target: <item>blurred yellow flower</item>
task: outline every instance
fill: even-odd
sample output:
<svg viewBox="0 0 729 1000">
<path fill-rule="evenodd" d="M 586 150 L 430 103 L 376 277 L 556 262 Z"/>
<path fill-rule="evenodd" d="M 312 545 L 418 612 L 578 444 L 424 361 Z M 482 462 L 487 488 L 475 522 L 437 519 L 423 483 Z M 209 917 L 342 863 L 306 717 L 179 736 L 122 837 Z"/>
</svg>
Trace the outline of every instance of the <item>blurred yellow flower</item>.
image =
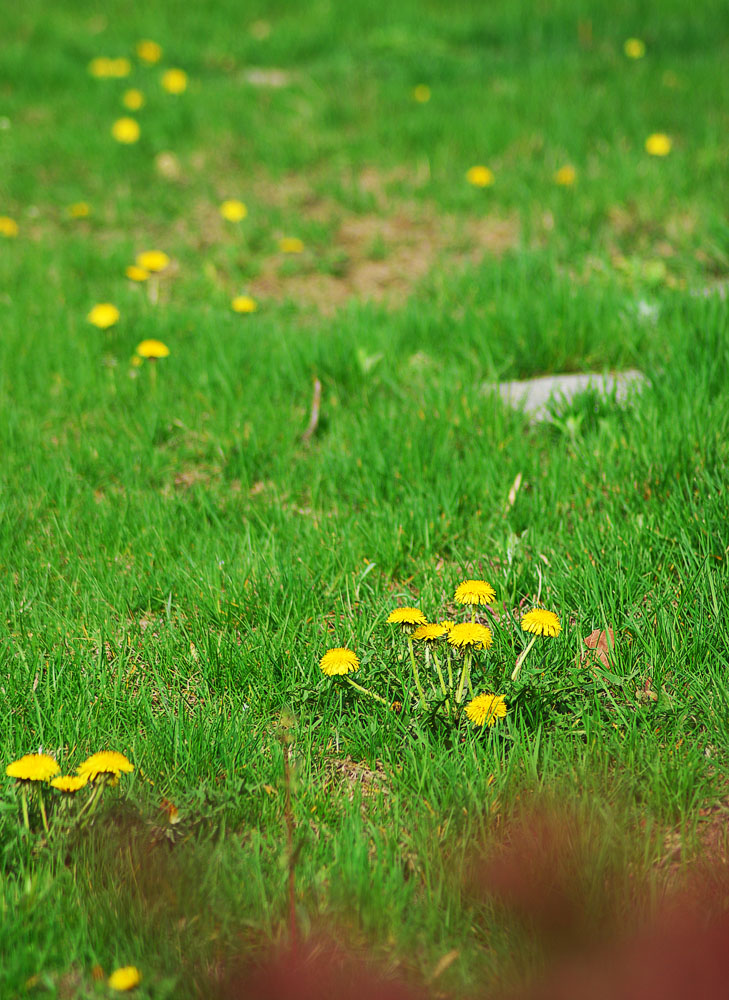
<svg viewBox="0 0 729 1000">
<path fill-rule="evenodd" d="M 246 205 L 241 201 L 234 199 L 230 199 L 224 201 L 220 206 L 219 210 L 222 217 L 228 221 L 234 222 L 238 222 L 246 218 L 248 213 Z"/>
<path fill-rule="evenodd" d="M 162 251 L 156 250 L 150 250 L 139 253 L 136 257 L 135 262 L 138 267 L 144 269 L 149 272 L 161 272 L 169 266 L 170 260 L 167 254 Z"/>
<path fill-rule="evenodd" d="M 0 216 L 0 235 L 11 238 L 18 236 L 19 228 L 17 222 L 10 217 Z"/>
<path fill-rule="evenodd" d="M 89 216 L 91 212 L 90 204 L 82 201 L 71 204 L 68 208 L 68 213 L 71 217 L 76 219 L 85 218 Z"/>
<path fill-rule="evenodd" d="M 145 103 L 145 98 L 142 92 L 137 89 L 129 89 L 123 94 L 122 103 L 128 110 L 136 111 L 143 107 Z"/>
<path fill-rule="evenodd" d="M 466 174 L 467 181 L 474 186 L 479 187 L 487 187 L 493 185 L 495 178 L 493 173 L 487 166 L 480 165 L 470 167 Z"/>
<path fill-rule="evenodd" d="M 645 55 L 646 49 L 645 43 L 641 39 L 635 38 L 627 38 L 624 44 L 624 52 L 627 57 L 634 59 L 640 59 Z"/>
<path fill-rule="evenodd" d="M 172 68 L 165 71 L 161 77 L 161 84 L 164 90 L 171 94 L 180 94 L 186 90 L 188 81 L 187 75 L 183 70 L 176 68 Z"/>
<path fill-rule="evenodd" d="M 120 317 L 120 312 L 113 304 L 107 303 L 100 303 L 93 307 L 87 316 L 88 321 L 100 329 L 107 329 L 117 323 Z"/>
<path fill-rule="evenodd" d="M 74 793 L 83 787 L 88 783 L 88 778 L 86 775 L 78 776 L 69 775 L 65 776 L 60 776 L 52 779 L 50 783 L 54 788 L 66 793 Z"/>
<path fill-rule="evenodd" d="M 88 72 L 93 76 L 99 78 L 122 78 L 130 74 L 131 69 L 131 65 L 129 60 L 125 58 L 111 59 L 107 57 L 97 57 L 92 59 L 88 66 Z"/>
<path fill-rule="evenodd" d="M 282 253 L 291 254 L 298 254 L 303 252 L 304 248 L 303 241 L 297 237 L 284 237 L 279 240 L 279 248 Z"/>
<path fill-rule="evenodd" d="M 26 754 L 6 767 L 6 775 L 22 781 L 47 781 L 60 771 L 60 765 L 48 754 Z"/>
<path fill-rule="evenodd" d="M 564 165 L 555 172 L 554 177 L 555 183 L 561 186 L 571 186 L 575 184 L 577 174 L 574 166 L 570 165 Z"/>
<path fill-rule="evenodd" d="M 231 306 L 234 311 L 240 313 L 254 313 L 258 308 L 257 302 L 251 297 L 246 295 L 242 295 L 234 298 L 231 302 Z"/>
<path fill-rule="evenodd" d="M 119 143 L 130 144 L 137 142 L 140 136 L 140 127 L 136 120 L 128 117 L 122 117 L 114 122 L 111 132 L 113 136 Z"/>
<path fill-rule="evenodd" d="M 430 87 L 424 84 L 420 84 L 415 86 L 412 92 L 413 99 L 419 103 L 427 103 L 431 97 L 431 91 Z"/>
<path fill-rule="evenodd" d="M 136 52 L 139 59 L 146 63 L 151 64 L 157 63 L 160 59 L 162 55 L 162 47 L 157 43 L 147 39 L 143 39 L 138 42 L 136 46 Z"/>
<path fill-rule="evenodd" d="M 137 968 L 133 966 L 117 968 L 110 976 L 108 980 L 108 985 L 110 989 L 121 992 L 132 990 L 141 983 L 141 974 Z"/>
<path fill-rule="evenodd" d="M 645 149 L 650 155 L 657 156 L 665 156 L 670 153 L 672 146 L 672 142 L 669 136 L 663 133 L 655 133 L 648 136 L 645 142 Z"/>
<path fill-rule="evenodd" d="M 152 360 L 168 357 L 170 353 L 169 348 L 161 341 L 154 339 L 147 339 L 137 344 L 136 352 L 140 357 Z"/>
<path fill-rule="evenodd" d="M 130 265 L 126 267 L 125 272 L 126 277 L 133 281 L 140 282 L 147 280 L 150 276 L 150 272 L 144 268 L 136 265 Z"/>
</svg>

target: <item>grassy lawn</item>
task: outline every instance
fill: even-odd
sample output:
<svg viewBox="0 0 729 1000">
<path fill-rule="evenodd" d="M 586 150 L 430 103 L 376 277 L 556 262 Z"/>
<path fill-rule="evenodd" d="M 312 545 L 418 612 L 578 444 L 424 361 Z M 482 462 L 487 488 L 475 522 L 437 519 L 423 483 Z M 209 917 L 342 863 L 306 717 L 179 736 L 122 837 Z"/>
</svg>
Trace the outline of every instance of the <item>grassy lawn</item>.
<svg viewBox="0 0 729 1000">
<path fill-rule="evenodd" d="M 454 998 L 518 986 L 539 970 L 545 955 L 473 876 L 474 862 L 542 794 L 596 836 L 614 862 L 655 886 L 664 876 L 668 841 L 685 867 L 727 801 L 728 721 L 729 199 L 729 11 L 717 0 L 644 4 L 355 0 L 351 3 L 219 0 L 196 4 L 29 0 L 4 12 L 0 72 L 0 512 L 0 741 L 0 996 L 111 996 L 105 980 L 116 967 L 139 967 L 139 998 L 234 996 L 230 969 L 290 935 L 289 873 L 300 937 L 327 932 L 416 987 Z M 386 620 L 396 607 L 418 607 L 426 618 L 488 625 L 494 644 L 471 655 L 473 691 L 504 696 L 507 712 L 492 725 L 475 725 L 441 686 L 430 651 L 412 642 L 422 696 L 416 688 L 408 636 Z M 607 371 L 637 367 L 649 381 L 630 406 L 583 395 L 550 425 L 504 406 L 487 384 L 555 372 Z M 71 795 L 33 784 L 29 798 L 4 768 L 25 753 L 50 753 L 66 775 L 99 750 L 123 752 L 135 770 Z M 514 681 L 514 663 L 529 641 L 520 617 L 538 604 L 558 614 L 560 635 L 539 638 Z M 467 579 L 487 580 L 497 595 L 490 606 L 456 603 L 456 587 Z M 358 671 L 327 677 L 319 659 L 338 646 L 357 653 Z M 164 270 L 136 282 L 124 270 L 150 249 L 168 255 Z M 127 116 L 140 125 L 135 142 L 114 141 L 112 125 Z M 119 310 L 115 323 L 101 330 L 87 316 L 104 302 Z M 139 357 L 137 345 L 152 338 L 170 350 L 157 362 Z M 589 652 L 584 638 L 613 630 L 604 656 Z M 120 59 L 111 78 L 89 72 L 97 57 Z M 162 46 L 158 62 L 136 55 L 141 38 Z M 668 155 L 650 155 L 646 139 L 666 134 Z M 221 203 L 244 202 L 245 218 L 224 219 Z M 171 67 L 185 74 L 175 94 L 161 84 Z M 624 53 L 627 38 L 646 43 L 639 59 Z M 129 89 L 144 95 L 137 111 L 121 103 Z M 486 167 L 483 187 L 467 181 L 472 166 Z M 452 649 L 456 685 L 465 654 Z"/>
</svg>

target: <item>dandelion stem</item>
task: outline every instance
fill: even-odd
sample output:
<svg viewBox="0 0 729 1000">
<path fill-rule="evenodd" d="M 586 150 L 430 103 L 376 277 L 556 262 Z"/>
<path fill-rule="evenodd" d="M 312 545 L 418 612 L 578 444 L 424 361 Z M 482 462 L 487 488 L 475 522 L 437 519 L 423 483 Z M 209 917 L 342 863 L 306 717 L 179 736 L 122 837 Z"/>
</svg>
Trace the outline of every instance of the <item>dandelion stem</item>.
<svg viewBox="0 0 729 1000">
<path fill-rule="evenodd" d="M 524 661 L 527 655 L 536 641 L 537 635 L 535 634 L 527 646 L 522 652 L 517 659 L 516 664 L 511 676 L 511 681 L 516 681 Z"/>
<path fill-rule="evenodd" d="M 462 700 L 463 693 L 466 682 L 470 680 L 471 653 L 469 649 L 465 654 L 464 658 L 464 662 L 460 677 L 458 690 L 456 696 L 456 705 L 459 705 Z"/>
<path fill-rule="evenodd" d="M 38 796 L 39 794 L 39 799 L 41 815 L 44 829 L 47 837 L 50 837 L 50 833 L 48 825 L 47 817 L 44 803 L 42 790 L 39 789 Z"/>
<path fill-rule="evenodd" d="M 21 789 L 21 803 L 23 816 L 23 820 L 26 830 L 30 831 L 27 798 L 27 791 L 24 785 Z"/>
<path fill-rule="evenodd" d="M 420 699 L 423 705 L 427 710 L 428 705 L 420 680 L 414 652 L 412 638 L 408 635 L 408 642 L 411 662 L 416 686 Z"/>
<path fill-rule="evenodd" d="M 345 679 L 352 687 L 364 693 L 388 707 L 389 707 L 387 700 L 356 682 L 346 675 Z"/>
<path fill-rule="evenodd" d="M 434 651 L 432 655 L 436 668 L 437 672 L 442 693 L 447 698 L 447 691 L 444 678 L 439 660 Z M 428 656 L 429 652 L 426 648 L 426 659 Z"/>
</svg>

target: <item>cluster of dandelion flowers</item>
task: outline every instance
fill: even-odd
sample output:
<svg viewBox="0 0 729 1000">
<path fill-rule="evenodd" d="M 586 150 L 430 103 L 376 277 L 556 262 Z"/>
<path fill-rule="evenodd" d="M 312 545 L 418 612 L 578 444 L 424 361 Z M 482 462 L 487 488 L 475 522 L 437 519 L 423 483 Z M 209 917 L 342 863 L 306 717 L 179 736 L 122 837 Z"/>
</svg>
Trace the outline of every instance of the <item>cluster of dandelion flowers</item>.
<svg viewBox="0 0 729 1000">
<path fill-rule="evenodd" d="M 495 177 L 492 171 L 487 167 L 483 165 L 474 165 L 467 171 L 466 176 L 467 182 L 476 187 L 485 188 L 493 185 L 495 181 Z"/>
<path fill-rule="evenodd" d="M 177 95 L 182 93 L 186 90 L 188 82 L 187 74 L 182 70 L 178 68 L 172 68 L 165 71 L 161 77 L 161 85 L 165 91 L 171 94 Z"/>
<path fill-rule="evenodd" d="M 491 648 L 493 637 L 491 630 L 486 626 L 470 622 L 455 624 L 448 632 L 447 640 L 450 645 L 464 650 L 470 648 L 481 650 Z"/>
<path fill-rule="evenodd" d="M 102 751 L 92 755 L 77 768 L 77 774 L 85 778 L 90 782 L 94 782 L 101 776 L 109 776 L 118 778 L 122 772 L 133 772 L 134 767 L 125 755 L 116 751 Z"/>
<path fill-rule="evenodd" d="M 433 643 L 439 641 L 448 635 L 449 629 L 443 624 L 427 623 L 418 627 L 412 634 L 412 639 L 424 641 L 428 643 Z"/>
<path fill-rule="evenodd" d="M 53 757 L 46 754 L 39 753 L 35 754 L 26 754 L 6 767 L 6 776 L 15 778 L 19 781 L 24 782 L 37 781 L 44 782 L 48 781 L 60 771 L 60 767 Z"/>
<path fill-rule="evenodd" d="M 99 329 L 107 329 L 116 324 L 120 317 L 120 313 L 117 307 L 110 303 L 99 303 L 92 308 L 87 316 L 88 321 Z"/>
<path fill-rule="evenodd" d="M 129 75 L 131 71 L 131 65 L 130 60 L 124 57 L 118 58 L 96 57 L 89 62 L 88 70 L 91 75 L 97 78 L 123 78 Z"/>
<path fill-rule="evenodd" d="M 523 630 L 530 633 L 537 635 L 554 637 L 558 636 L 562 629 L 558 616 L 553 612 L 545 609 L 538 608 L 530 610 L 523 615 L 520 623 Z"/>
<path fill-rule="evenodd" d="M 226 220 L 232 222 L 239 222 L 246 218 L 248 213 L 246 205 L 238 199 L 229 199 L 222 202 L 219 208 L 220 215 Z"/>
<path fill-rule="evenodd" d="M 466 717 L 476 725 L 482 727 L 487 724 L 490 728 L 496 723 L 497 719 L 505 717 L 507 711 L 505 699 L 501 696 L 493 694 L 479 694 L 472 699 L 465 708 Z"/>
<path fill-rule="evenodd" d="M 122 992 L 128 991 L 137 987 L 141 982 L 142 978 L 141 974 L 137 968 L 133 966 L 127 966 L 116 969 L 110 976 L 108 980 L 108 984 L 109 988 L 115 991 Z"/>
<path fill-rule="evenodd" d="M 466 580 L 457 587 L 455 594 L 455 601 L 460 604 L 480 604 L 487 605 L 494 602 L 496 594 L 492 586 L 485 581 L 481 580 Z"/>
<path fill-rule="evenodd" d="M 357 670 L 360 664 L 357 655 L 352 651 L 344 647 L 339 647 L 328 650 L 320 660 L 320 667 L 323 673 L 328 676 L 337 676 L 346 675 Z"/>
<path fill-rule="evenodd" d="M 234 312 L 245 314 L 253 313 L 258 310 L 258 305 L 255 299 L 247 295 L 240 295 L 231 300 L 231 307 Z"/>
<path fill-rule="evenodd" d="M 138 123 L 135 119 L 128 117 L 122 117 L 114 122 L 111 131 L 113 138 L 117 141 L 123 144 L 132 144 L 138 141 L 140 134 L 140 127 Z"/>
</svg>

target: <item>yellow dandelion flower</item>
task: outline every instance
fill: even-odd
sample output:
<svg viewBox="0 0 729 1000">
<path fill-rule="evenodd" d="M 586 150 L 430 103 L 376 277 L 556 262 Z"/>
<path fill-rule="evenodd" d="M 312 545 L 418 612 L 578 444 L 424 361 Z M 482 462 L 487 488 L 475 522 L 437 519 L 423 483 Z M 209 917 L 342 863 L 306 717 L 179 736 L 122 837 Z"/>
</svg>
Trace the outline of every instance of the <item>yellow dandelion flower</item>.
<svg viewBox="0 0 729 1000">
<path fill-rule="evenodd" d="M 413 99 L 418 103 L 427 103 L 431 97 L 431 91 L 430 87 L 424 84 L 420 84 L 415 86 L 412 92 Z"/>
<path fill-rule="evenodd" d="M 479 580 L 466 580 L 457 587 L 455 594 L 455 599 L 458 604 L 492 604 L 496 595 L 492 586 L 485 581 Z"/>
<path fill-rule="evenodd" d="M 447 619 L 440 622 L 440 625 L 444 627 L 449 632 L 457 623 L 453 620 L 449 620 Z"/>
<path fill-rule="evenodd" d="M 476 649 L 488 649 L 492 644 L 493 638 L 491 630 L 486 626 L 475 623 L 467 622 L 454 625 L 448 633 L 448 643 L 458 648 L 464 649 L 470 646 Z"/>
<path fill-rule="evenodd" d="M 138 42 L 136 46 L 136 53 L 139 59 L 148 64 L 153 64 L 158 62 L 162 56 L 162 47 L 157 43 L 148 39 L 143 39 Z"/>
<path fill-rule="evenodd" d="M 430 623 L 421 625 L 412 633 L 413 640 L 422 640 L 428 642 L 434 642 L 439 640 L 448 634 L 448 628 L 441 624 Z"/>
<path fill-rule="evenodd" d="M 469 183 L 474 186 L 483 188 L 488 187 L 494 184 L 495 177 L 492 171 L 487 167 L 483 165 L 477 165 L 470 167 L 466 174 L 466 178 Z"/>
<path fill-rule="evenodd" d="M 77 775 L 86 777 L 88 781 L 94 781 L 101 775 L 111 775 L 118 778 L 121 772 L 130 772 L 135 769 L 126 756 L 116 751 L 101 751 L 87 758 L 77 769 Z"/>
<path fill-rule="evenodd" d="M 156 360 L 162 358 L 168 357 L 170 353 L 169 348 L 161 341 L 154 339 L 146 339 L 138 344 L 136 348 L 136 352 L 138 356 L 151 360 Z"/>
<path fill-rule="evenodd" d="M 117 141 L 123 144 L 132 144 L 138 141 L 140 134 L 140 127 L 136 120 L 128 117 L 122 117 L 114 122 L 111 131 L 113 138 Z"/>
<path fill-rule="evenodd" d="M 121 58 L 113 59 L 109 60 L 109 76 L 116 78 L 122 78 L 128 76 L 131 71 L 131 64 L 129 59 L 123 57 Z"/>
<path fill-rule="evenodd" d="M 83 201 L 77 202 L 70 205 L 67 210 L 70 217 L 75 219 L 86 218 L 91 214 L 91 209 L 89 204 Z"/>
<path fill-rule="evenodd" d="M 4 216 L 0 216 L 0 235 L 11 238 L 17 237 L 19 230 L 17 222 L 12 218 Z"/>
<path fill-rule="evenodd" d="M 171 94 L 181 94 L 186 90 L 188 82 L 187 74 L 182 70 L 178 68 L 172 68 L 165 71 L 161 77 L 161 84 L 164 90 Z"/>
<path fill-rule="evenodd" d="M 50 755 L 38 753 L 25 755 L 10 764 L 6 768 L 6 775 L 22 781 L 47 781 L 60 771 L 60 766 Z"/>
<path fill-rule="evenodd" d="M 219 210 L 222 217 L 228 221 L 233 222 L 239 222 L 246 218 L 248 211 L 246 205 L 238 199 L 228 199 L 221 203 Z"/>
<path fill-rule="evenodd" d="M 398 624 L 404 627 L 423 625 L 427 624 L 427 619 L 421 610 L 413 607 L 395 608 L 390 614 L 387 619 L 387 623 L 391 623 Z"/>
<path fill-rule="evenodd" d="M 159 250 L 150 250 L 139 253 L 134 260 L 137 266 L 153 273 L 161 272 L 167 268 L 170 263 L 170 259 L 167 254 Z"/>
<path fill-rule="evenodd" d="M 122 101 L 123 106 L 132 111 L 136 111 L 142 108 L 145 103 L 145 98 L 143 93 L 137 89 L 129 89 L 123 94 Z"/>
<path fill-rule="evenodd" d="M 126 267 L 125 272 L 126 277 L 133 281 L 140 282 L 147 280 L 150 276 L 150 272 L 144 268 L 134 265 L 130 265 Z"/>
<path fill-rule="evenodd" d="M 505 699 L 501 696 L 493 694 L 479 694 L 470 701 L 466 707 L 465 711 L 468 718 L 477 725 L 483 727 L 484 725 L 493 726 L 499 718 L 504 718 L 507 712 Z"/>
<path fill-rule="evenodd" d="M 108 986 L 113 990 L 120 992 L 128 991 L 133 989 L 141 983 L 142 976 L 138 969 L 133 966 L 117 968 L 110 976 L 108 980 Z"/>
<path fill-rule="evenodd" d="M 279 240 L 279 248 L 282 253 L 289 254 L 299 254 L 303 252 L 304 248 L 304 243 L 299 237 L 284 237 Z"/>
<path fill-rule="evenodd" d="M 553 612 L 545 609 L 537 608 L 524 613 L 520 623 L 523 630 L 538 635 L 549 636 L 554 637 L 558 636 L 562 629 L 558 616 Z"/>
<path fill-rule="evenodd" d="M 650 155 L 662 157 L 666 156 L 670 153 L 672 146 L 672 141 L 670 137 L 663 133 L 655 133 L 648 136 L 645 142 L 645 149 Z"/>
<path fill-rule="evenodd" d="M 641 39 L 635 38 L 627 38 L 624 44 L 624 52 L 627 57 L 633 59 L 639 59 L 645 56 L 646 48 L 645 44 Z"/>
<path fill-rule="evenodd" d="M 107 57 L 94 57 L 87 66 L 89 74 L 97 78 L 107 78 L 112 76 L 112 60 Z"/>
<path fill-rule="evenodd" d="M 100 329 L 107 329 L 117 323 L 120 317 L 120 312 L 112 303 L 101 303 L 94 306 L 90 311 L 87 316 L 88 321 Z"/>
<path fill-rule="evenodd" d="M 355 653 L 348 649 L 343 647 L 329 649 L 320 660 L 320 667 L 323 673 L 328 676 L 341 675 L 345 675 L 355 671 L 359 668 L 359 660 Z"/>
<path fill-rule="evenodd" d="M 55 788 L 65 793 L 74 793 L 83 787 L 88 783 L 88 777 L 86 774 L 77 776 L 69 775 L 56 777 L 51 780 L 50 784 Z"/>
<path fill-rule="evenodd" d="M 575 167 L 569 164 L 563 166 L 556 171 L 554 175 L 554 179 L 555 183 L 561 186 L 573 186 L 576 181 L 577 173 Z"/>
<path fill-rule="evenodd" d="M 242 295 L 234 298 L 231 302 L 231 306 L 234 311 L 240 313 L 250 313 L 255 312 L 258 308 L 258 303 L 251 297 L 246 295 Z"/>
</svg>

